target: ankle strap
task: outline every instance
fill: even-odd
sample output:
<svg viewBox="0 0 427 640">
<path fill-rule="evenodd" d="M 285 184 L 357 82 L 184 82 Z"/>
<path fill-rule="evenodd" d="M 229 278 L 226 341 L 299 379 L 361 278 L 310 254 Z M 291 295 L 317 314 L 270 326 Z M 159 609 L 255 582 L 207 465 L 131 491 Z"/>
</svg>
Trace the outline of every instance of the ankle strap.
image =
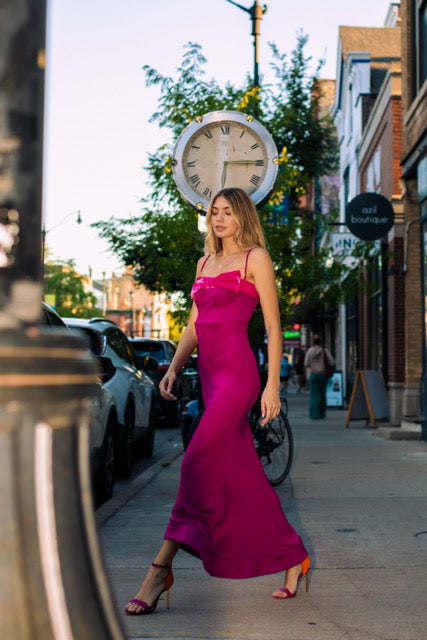
<svg viewBox="0 0 427 640">
<path fill-rule="evenodd" d="M 171 568 L 171 565 L 167 565 L 159 564 L 152 562 L 151 565 L 156 568 L 169 569 Z"/>
</svg>

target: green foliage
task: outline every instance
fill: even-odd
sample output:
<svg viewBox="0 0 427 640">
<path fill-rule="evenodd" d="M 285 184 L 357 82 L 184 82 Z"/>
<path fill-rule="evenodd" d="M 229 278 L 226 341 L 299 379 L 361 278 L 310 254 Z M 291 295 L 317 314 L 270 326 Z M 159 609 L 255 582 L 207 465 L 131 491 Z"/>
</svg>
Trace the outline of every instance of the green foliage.
<svg viewBox="0 0 427 640">
<path fill-rule="evenodd" d="M 86 291 L 84 287 L 84 277 L 75 272 L 75 264 L 73 260 L 45 264 L 45 276 L 44 281 L 46 294 L 50 294 L 55 296 L 55 309 L 60 316 L 67 317 L 75 316 L 81 318 L 88 318 L 102 315 L 102 311 L 95 307 L 96 297 L 91 293 Z"/>
<path fill-rule="evenodd" d="M 137 217 L 126 220 L 113 218 L 95 224 L 112 249 L 126 264 L 134 267 L 136 280 L 152 291 L 165 292 L 173 296 L 178 308 L 177 319 L 184 320 L 189 304 L 189 292 L 194 279 L 195 265 L 203 250 L 203 239 L 197 229 L 197 214 L 183 201 L 172 178 L 171 159 L 176 138 L 195 117 L 208 112 L 225 109 L 239 110 L 253 115 L 266 126 L 275 139 L 280 155 L 279 177 L 272 199 L 260 211 L 269 249 L 276 268 L 283 313 L 287 318 L 296 311 L 295 301 L 308 300 L 310 309 L 326 304 L 330 297 L 335 303 L 343 293 L 342 282 L 345 272 L 343 265 L 332 261 L 328 251 L 317 246 L 316 239 L 320 233 L 319 224 L 326 225 L 336 217 L 335 210 L 316 221 L 308 211 L 301 209 L 299 200 L 313 178 L 333 172 L 337 162 L 337 146 L 330 116 L 319 117 L 320 92 L 317 77 L 319 66 L 314 75 L 309 72 L 310 59 L 303 52 L 308 37 L 299 34 L 289 62 L 273 44 L 271 49 L 276 82 L 266 87 L 252 89 L 249 77 L 240 89 L 228 84 L 222 88 L 214 79 L 206 80 L 203 67 L 206 61 L 198 44 L 188 43 L 175 78 L 167 77 L 151 67 L 144 66 L 147 85 L 160 87 L 158 107 L 151 120 L 170 132 L 170 137 L 155 153 L 149 154 L 147 169 L 149 177 L 150 197 L 142 201 L 142 213 Z M 285 223 L 272 209 L 286 194 L 290 204 Z"/>
</svg>

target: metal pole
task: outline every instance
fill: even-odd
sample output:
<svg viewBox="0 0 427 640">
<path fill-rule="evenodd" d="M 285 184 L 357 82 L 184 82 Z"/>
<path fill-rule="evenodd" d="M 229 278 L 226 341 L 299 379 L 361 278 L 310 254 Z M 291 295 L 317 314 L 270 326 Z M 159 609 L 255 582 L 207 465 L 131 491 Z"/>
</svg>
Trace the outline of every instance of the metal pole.
<svg viewBox="0 0 427 640">
<path fill-rule="evenodd" d="M 254 61 L 253 84 L 254 88 L 260 86 L 259 75 L 259 64 L 258 43 L 258 39 L 260 35 L 260 25 L 263 14 L 265 14 L 267 10 L 267 5 L 260 6 L 257 0 L 255 0 L 254 4 L 249 8 L 243 6 L 233 0 L 226 0 L 246 12 L 250 15 L 252 23 L 252 34 L 254 38 Z"/>
<path fill-rule="evenodd" d="M 4 3 L 0 6 L 2 90 L 0 97 L 0 162 L 7 179 L 0 183 L 0 556 L 0 639 L 5 640 L 123 640 L 124 636 L 116 616 L 99 548 L 92 503 L 89 468 L 89 401 L 96 389 L 95 364 L 82 340 L 66 333 L 48 333 L 37 326 L 40 309 L 42 267 L 40 234 L 41 216 L 42 137 L 46 0 Z"/>
<path fill-rule="evenodd" d="M 263 13 L 266 11 L 266 7 L 262 8 L 256 0 L 251 9 L 252 27 L 252 34 L 254 38 L 254 87 L 259 87 L 259 67 L 258 44 L 258 39 L 260 35 L 260 25 Z"/>
<path fill-rule="evenodd" d="M 134 336 L 134 318 L 133 297 L 133 290 L 129 290 L 130 302 L 130 337 L 133 338 Z"/>
</svg>

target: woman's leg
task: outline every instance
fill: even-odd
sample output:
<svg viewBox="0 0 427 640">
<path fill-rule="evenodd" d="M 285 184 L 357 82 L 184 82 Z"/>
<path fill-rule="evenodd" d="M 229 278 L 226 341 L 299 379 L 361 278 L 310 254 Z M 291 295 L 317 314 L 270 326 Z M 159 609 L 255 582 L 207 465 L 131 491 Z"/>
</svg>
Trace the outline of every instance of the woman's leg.
<svg viewBox="0 0 427 640">
<path fill-rule="evenodd" d="M 179 549 L 179 544 L 174 541 L 165 539 L 159 551 L 154 560 L 154 565 L 162 565 L 166 568 L 151 566 L 148 571 L 135 598 L 144 602 L 150 605 L 155 601 L 159 594 L 164 589 L 166 578 L 170 570 L 174 558 Z M 137 613 L 143 608 L 135 603 L 129 603 L 125 609 L 129 612 L 133 612 Z"/>
</svg>

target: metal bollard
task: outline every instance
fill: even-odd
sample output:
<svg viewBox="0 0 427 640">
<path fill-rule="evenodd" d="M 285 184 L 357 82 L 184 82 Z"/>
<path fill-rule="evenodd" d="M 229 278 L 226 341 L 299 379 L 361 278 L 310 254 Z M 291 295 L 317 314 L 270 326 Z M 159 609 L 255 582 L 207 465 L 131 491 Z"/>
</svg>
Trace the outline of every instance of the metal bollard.
<svg viewBox="0 0 427 640">
<path fill-rule="evenodd" d="M 98 543 L 91 494 L 89 464 L 89 402 L 96 386 L 95 365 L 82 339 L 63 333 L 48 334 L 35 329 L 18 331 L 0 331 L 0 639 L 5 640 L 121 640 L 125 637 L 116 615 Z"/>
</svg>

